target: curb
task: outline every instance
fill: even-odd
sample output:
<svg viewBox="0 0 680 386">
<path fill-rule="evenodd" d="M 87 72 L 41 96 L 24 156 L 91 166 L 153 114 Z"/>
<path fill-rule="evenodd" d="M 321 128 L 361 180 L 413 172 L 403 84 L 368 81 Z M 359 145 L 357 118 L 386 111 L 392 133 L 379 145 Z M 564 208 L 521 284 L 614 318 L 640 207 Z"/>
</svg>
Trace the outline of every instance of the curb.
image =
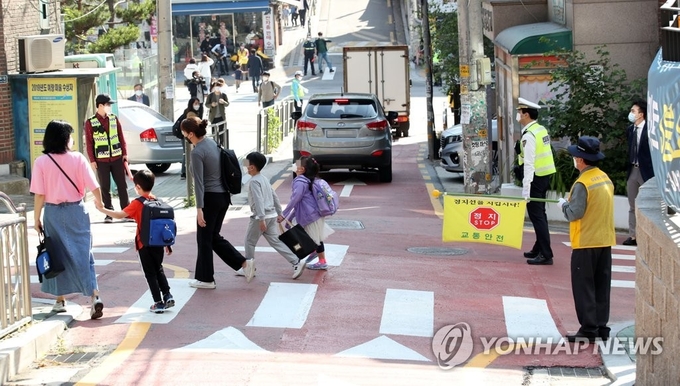
<svg viewBox="0 0 680 386">
<path fill-rule="evenodd" d="M 636 376 L 636 363 L 630 359 L 629 355 L 625 355 L 606 353 L 601 354 L 604 369 L 607 375 L 612 381 L 611 386 L 632 386 L 635 384 Z M 610 336 L 614 341 L 609 344 L 616 344 L 616 342 L 620 342 L 619 337 L 619 333 L 630 326 L 634 326 L 634 322 L 625 322 L 609 326 L 611 329 Z M 623 342 L 619 344 L 623 347 Z"/>
</svg>

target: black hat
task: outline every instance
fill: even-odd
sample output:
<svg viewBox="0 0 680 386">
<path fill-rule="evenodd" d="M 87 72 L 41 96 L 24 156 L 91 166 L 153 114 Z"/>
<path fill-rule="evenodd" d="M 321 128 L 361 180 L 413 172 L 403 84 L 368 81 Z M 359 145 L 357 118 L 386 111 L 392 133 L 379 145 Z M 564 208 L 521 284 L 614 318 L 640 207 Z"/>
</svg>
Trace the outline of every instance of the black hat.
<svg viewBox="0 0 680 386">
<path fill-rule="evenodd" d="M 573 156 L 585 159 L 591 161 L 599 161 L 605 158 L 604 154 L 600 152 L 600 142 L 597 138 L 589 136 L 583 136 L 578 139 L 577 145 L 572 145 L 568 147 L 568 152 Z"/>
<path fill-rule="evenodd" d="M 270 76 L 270 73 L 268 71 L 264 71 L 262 74 L 264 77 L 264 75 L 269 76 Z"/>
<path fill-rule="evenodd" d="M 111 99 L 109 95 L 105 94 L 99 94 L 96 98 L 96 107 L 97 107 L 102 104 L 116 103 L 116 101 Z"/>
</svg>

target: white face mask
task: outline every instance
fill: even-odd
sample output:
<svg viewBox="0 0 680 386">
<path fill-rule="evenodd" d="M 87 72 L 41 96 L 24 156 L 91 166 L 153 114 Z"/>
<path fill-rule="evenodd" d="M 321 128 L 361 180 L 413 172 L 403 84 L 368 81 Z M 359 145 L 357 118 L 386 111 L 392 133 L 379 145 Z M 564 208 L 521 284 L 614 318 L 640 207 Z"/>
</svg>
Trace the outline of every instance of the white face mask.
<svg viewBox="0 0 680 386">
<path fill-rule="evenodd" d="M 636 120 L 636 114 L 632 112 L 631 111 L 628 115 L 628 120 L 632 123 L 634 123 Z"/>
<path fill-rule="evenodd" d="M 199 110 L 200 108 L 200 104 L 194 104 L 193 107 L 194 110 Z"/>
<path fill-rule="evenodd" d="M 574 168 L 578 169 L 577 162 L 576 158 L 573 158 L 573 162 Z"/>
<path fill-rule="evenodd" d="M 143 95 L 143 91 L 141 90 L 136 90 L 135 93 L 136 96 L 141 96 Z"/>
<path fill-rule="evenodd" d="M 265 77 L 262 77 L 263 82 L 267 82 L 269 79 L 269 77 L 267 76 L 263 76 Z"/>
<path fill-rule="evenodd" d="M 104 110 L 107 115 L 112 114 L 112 107 L 110 105 L 106 105 L 104 108 Z"/>
<path fill-rule="evenodd" d="M 517 111 L 516 116 L 515 118 L 517 122 L 520 122 L 521 118 L 521 114 L 522 113 L 518 112 Z"/>
</svg>

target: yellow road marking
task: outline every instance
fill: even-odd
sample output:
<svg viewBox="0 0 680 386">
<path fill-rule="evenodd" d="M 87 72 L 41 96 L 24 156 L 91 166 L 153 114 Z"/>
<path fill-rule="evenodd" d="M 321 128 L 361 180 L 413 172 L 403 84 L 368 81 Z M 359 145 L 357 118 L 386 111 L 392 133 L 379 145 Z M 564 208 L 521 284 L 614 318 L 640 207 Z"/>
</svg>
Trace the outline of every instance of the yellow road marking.
<svg viewBox="0 0 680 386">
<path fill-rule="evenodd" d="M 96 385 L 102 383 L 102 381 L 126 360 L 134 351 L 142 341 L 150 328 L 151 323 L 147 322 L 135 322 L 131 324 L 126 336 L 118 346 L 100 365 L 94 368 L 84 377 L 80 381 L 76 383 L 76 386 Z"/>
</svg>

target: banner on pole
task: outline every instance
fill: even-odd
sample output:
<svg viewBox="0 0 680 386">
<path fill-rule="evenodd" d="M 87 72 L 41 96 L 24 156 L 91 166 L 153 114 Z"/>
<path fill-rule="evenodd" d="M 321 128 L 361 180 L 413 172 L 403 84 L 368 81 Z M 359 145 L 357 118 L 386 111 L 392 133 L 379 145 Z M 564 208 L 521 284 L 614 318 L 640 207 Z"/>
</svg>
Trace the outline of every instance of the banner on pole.
<svg viewBox="0 0 680 386">
<path fill-rule="evenodd" d="M 480 198 L 472 197 L 460 197 L 445 195 L 444 200 L 444 215 L 442 237 L 443 241 L 453 241 L 474 242 L 501 245 L 521 249 L 526 201 L 520 200 L 499 199 L 488 197 Z"/>
</svg>

